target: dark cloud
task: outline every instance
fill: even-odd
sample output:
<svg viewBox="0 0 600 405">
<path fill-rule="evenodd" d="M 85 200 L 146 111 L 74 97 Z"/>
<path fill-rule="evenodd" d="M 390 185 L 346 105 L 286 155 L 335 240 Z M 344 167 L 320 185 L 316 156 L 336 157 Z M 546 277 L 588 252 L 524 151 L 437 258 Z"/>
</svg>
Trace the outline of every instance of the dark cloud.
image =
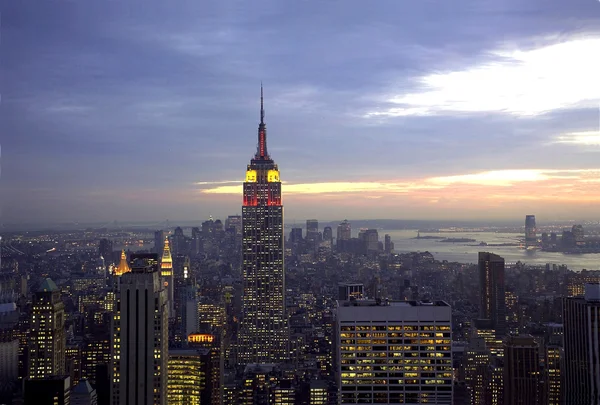
<svg viewBox="0 0 600 405">
<path fill-rule="evenodd" d="M 413 178 L 477 170 L 557 166 L 570 168 L 593 166 L 597 156 L 574 147 L 558 149 L 548 141 L 557 131 L 593 130 L 595 112 L 588 110 L 561 111 L 541 117 L 519 119 L 501 114 L 454 114 L 374 120 L 363 118 L 368 111 L 386 107 L 386 98 L 419 90 L 419 79 L 431 73 L 460 70 L 499 59 L 489 52 L 509 43 L 519 48 L 536 47 L 556 39 L 593 34 L 600 19 L 600 6 L 593 0 L 509 1 L 465 0 L 457 2 L 386 0 L 367 5 L 364 1 L 284 2 L 278 0 L 201 2 L 193 1 L 2 1 L 2 15 L 0 139 L 2 143 L 3 222 L 62 219 L 146 219 L 149 214 L 197 217 L 224 209 L 236 209 L 234 205 L 223 206 L 194 195 L 194 181 L 239 179 L 254 149 L 258 110 L 258 85 L 264 80 L 270 148 L 287 180 L 341 181 L 388 177 Z M 144 195 L 148 201 L 143 210 L 129 201 L 118 202 L 120 189 L 132 193 L 153 188 L 173 193 L 172 200 Z"/>
</svg>

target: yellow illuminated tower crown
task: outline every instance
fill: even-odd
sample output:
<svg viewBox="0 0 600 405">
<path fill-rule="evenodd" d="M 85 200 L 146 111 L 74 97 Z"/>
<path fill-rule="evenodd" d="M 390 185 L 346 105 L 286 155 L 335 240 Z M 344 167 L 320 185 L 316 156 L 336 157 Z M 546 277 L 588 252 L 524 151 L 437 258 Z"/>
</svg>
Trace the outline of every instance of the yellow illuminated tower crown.
<svg viewBox="0 0 600 405">
<path fill-rule="evenodd" d="M 125 250 L 122 250 L 121 257 L 119 264 L 115 271 L 115 275 L 119 276 L 123 275 L 123 274 L 131 271 L 129 264 L 128 264 L 126 255 Z"/>
<path fill-rule="evenodd" d="M 173 276 L 173 266 L 168 237 L 165 239 L 163 253 L 161 263 L 161 276 L 165 277 L 166 276 Z"/>
</svg>

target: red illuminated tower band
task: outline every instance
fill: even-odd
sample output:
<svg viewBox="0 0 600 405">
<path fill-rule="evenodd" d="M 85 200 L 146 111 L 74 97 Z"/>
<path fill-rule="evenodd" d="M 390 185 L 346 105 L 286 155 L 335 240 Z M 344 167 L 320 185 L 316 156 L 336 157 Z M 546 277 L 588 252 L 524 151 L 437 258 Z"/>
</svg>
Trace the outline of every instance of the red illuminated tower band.
<svg viewBox="0 0 600 405">
<path fill-rule="evenodd" d="M 243 312 L 239 337 L 240 352 L 239 353 L 238 364 L 259 363 L 278 363 L 285 360 L 287 356 L 288 333 L 284 294 L 284 262 L 283 209 L 281 198 L 281 185 L 278 168 L 269 155 L 267 149 L 266 126 L 264 120 L 263 88 L 261 84 L 261 104 L 257 151 L 247 168 L 245 181 L 243 187 L 242 228 L 243 238 L 242 246 L 243 254 Z"/>
</svg>

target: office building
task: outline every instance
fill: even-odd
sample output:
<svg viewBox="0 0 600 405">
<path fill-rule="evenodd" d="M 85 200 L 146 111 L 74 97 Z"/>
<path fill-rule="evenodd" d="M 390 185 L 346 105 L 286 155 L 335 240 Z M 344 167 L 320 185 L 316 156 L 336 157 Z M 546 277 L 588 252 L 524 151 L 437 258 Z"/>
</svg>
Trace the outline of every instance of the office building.
<svg viewBox="0 0 600 405">
<path fill-rule="evenodd" d="M 189 335 L 198 331 L 198 324 L 199 320 L 198 311 L 198 290 L 194 279 L 190 278 L 186 278 L 184 285 L 180 287 L 179 291 L 180 301 L 179 315 L 180 319 L 180 335 L 182 342 L 186 342 Z"/>
<path fill-rule="evenodd" d="M 163 252 L 163 243 L 165 239 L 165 235 L 163 230 L 158 230 L 154 232 L 154 244 L 153 253 L 155 253 L 160 256 Z"/>
<path fill-rule="evenodd" d="M 337 226 L 337 237 L 336 241 L 337 245 L 337 250 L 340 252 L 346 252 L 349 250 L 349 246 L 351 238 L 351 224 L 346 220 L 345 220 Z"/>
<path fill-rule="evenodd" d="M 190 350 L 170 350 L 168 364 L 168 387 L 167 392 L 169 405 L 200 405 L 202 391 L 206 389 L 207 381 L 206 368 L 202 358 L 202 353 L 198 350 L 188 349 Z"/>
<path fill-rule="evenodd" d="M 600 284 L 586 284 L 584 297 L 573 297 L 563 298 L 564 347 L 564 399 L 569 401 L 569 405 L 595 404 L 600 403 L 600 350 L 600 331 L 599 327 L 600 313 Z"/>
<path fill-rule="evenodd" d="M 247 168 L 245 181 L 243 185 L 242 230 L 242 243 L 243 261 L 242 265 L 243 281 L 242 316 L 239 337 L 240 352 L 238 361 L 242 364 L 276 362 L 283 361 L 287 356 L 288 331 L 285 311 L 284 262 L 284 237 L 283 208 L 281 194 L 281 184 L 278 167 L 267 152 L 267 138 L 261 87 L 261 118 L 258 130 L 258 145 L 256 154 Z"/>
<path fill-rule="evenodd" d="M 526 247 L 533 247 L 537 246 L 537 235 L 536 222 L 535 215 L 527 215 L 525 222 L 525 243 Z"/>
<path fill-rule="evenodd" d="M 100 240 L 99 245 L 99 256 L 104 259 L 104 262 L 106 266 L 107 266 L 113 263 L 113 246 L 112 241 L 104 238 Z"/>
<path fill-rule="evenodd" d="M 480 295 L 480 315 L 482 319 L 490 320 L 492 328 L 496 331 L 497 337 L 503 337 L 506 333 L 506 313 L 505 290 L 505 282 L 504 271 L 505 263 L 503 258 L 497 255 L 486 252 L 479 252 L 479 273 Z"/>
<path fill-rule="evenodd" d="M 30 379 L 36 379 L 65 374 L 65 364 L 66 336 L 64 327 L 65 321 L 64 305 L 60 297 L 61 292 L 53 281 L 48 278 L 42 281 L 34 296 L 30 325 L 29 354 L 29 371 L 28 375 Z"/>
<path fill-rule="evenodd" d="M 164 284 L 167 289 L 168 305 L 169 311 L 169 317 L 172 318 L 175 316 L 174 303 L 174 281 L 173 262 L 170 250 L 170 246 L 168 238 L 165 238 L 163 246 L 163 251 L 161 260 L 160 271 L 160 275 L 162 280 Z"/>
<path fill-rule="evenodd" d="M 319 241 L 319 233 L 318 220 L 314 219 L 310 219 L 306 221 L 306 240 L 314 243 Z"/>
<path fill-rule="evenodd" d="M 329 242 L 331 245 L 333 242 L 333 235 L 332 228 L 329 226 L 325 226 L 323 232 L 323 241 Z"/>
<path fill-rule="evenodd" d="M 225 228 L 227 229 L 234 228 L 235 230 L 235 234 L 237 235 L 241 235 L 242 233 L 242 217 L 239 215 L 229 215 L 225 222 Z"/>
<path fill-rule="evenodd" d="M 541 401 L 540 382 L 540 367 L 539 346 L 531 335 L 522 335 L 520 336 L 510 336 L 506 339 L 504 347 L 504 405 L 542 405 Z"/>
<path fill-rule="evenodd" d="M 384 237 L 384 249 L 385 253 L 392 253 L 394 249 L 394 245 L 389 234 L 386 234 Z"/>
<path fill-rule="evenodd" d="M 564 353 L 562 347 L 558 346 L 550 345 L 545 348 L 545 373 L 544 377 L 545 383 L 545 399 L 542 404 L 549 405 L 563 405 L 563 378 L 562 364 L 564 357 Z"/>
<path fill-rule="evenodd" d="M 46 376 L 46 377 L 34 379 L 27 379 L 24 383 L 24 405 L 71 405 L 71 387 L 70 378 L 67 376 Z"/>
<path fill-rule="evenodd" d="M 220 405 L 222 393 L 221 388 L 221 377 L 223 374 L 223 359 L 221 353 L 221 341 L 216 335 L 205 333 L 196 333 L 188 336 L 188 348 L 197 350 L 202 363 L 203 378 L 204 384 L 201 393 L 201 404 Z"/>
<path fill-rule="evenodd" d="M 486 372 L 490 365 L 491 359 L 490 351 L 486 348 L 485 339 L 476 337 L 471 339 L 467 347 L 464 362 L 464 372 L 465 382 L 469 395 L 469 405 L 486 405 L 486 390 L 487 382 L 485 378 Z"/>
<path fill-rule="evenodd" d="M 148 404 L 166 405 L 168 346 L 168 306 L 167 291 L 161 280 L 157 254 L 132 254 L 131 271 L 121 276 L 119 298 L 113 321 L 113 329 L 112 400 L 113 405 L 144 405 Z"/>
<path fill-rule="evenodd" d="M 452 356 L 451 307 L 443 301 L 430 302 L 410 301 L 352 300 L 350 301 L 338 301 L 336 325 L 337 365 L 338 382 L 341 404 L 372 403 L 409 403 L 452 404 L 453 389 Z"/>
</svg>

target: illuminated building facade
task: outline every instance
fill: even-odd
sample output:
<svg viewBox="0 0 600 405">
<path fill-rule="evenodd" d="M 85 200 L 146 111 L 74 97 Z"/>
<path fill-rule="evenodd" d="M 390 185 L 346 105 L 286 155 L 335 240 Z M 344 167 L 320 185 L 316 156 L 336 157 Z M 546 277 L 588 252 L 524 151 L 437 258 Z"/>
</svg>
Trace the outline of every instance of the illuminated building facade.
<svg viewBox="0 0 600 405">
<path fill-rule="evenodd" d="M 169 316 L 171 318 L 175 316 L 174 303 L 174 287 L 173 266 L 173 262 L 171 254 L 169 242 L 168 238 L 165 238 L 160 268 L 160 275 L 163 282 L 167 289 Z"/>
<path fill-rule="evenodd" d="M 206 378 L 205 369 L 200 351 L 196 350 L 170 350 L 168 364 L 168 384 L 167 393 L 169 405 L 201 405 L 201 394 L 206 386 Z"/>
<path fill-rule="evenodd" d="M 568 401 L 569 405 L 590 404 L 600 403 L 600 348 L 600 284 L 586 284 L 585 289 L 585 295 L 581 297 L 575 297 L 563 298 L 564 346 L 564 399 Z"/>
<path fill-rule="evenodd" d="M 486 389 L 487 381 L 483 378 L 490 364 L 490 360 L 491 356 L 489 351 L 486 347 L 484 338 L 473 338 L 469 344 L 466 351 L 464 370 L 465 370 L 465 381 L 469 394 L 470 405 L 486 405 Z"/>
<path fill-rule="evenodd" d="M 562 369 L 561 364 L 563 360 L 564 356 L 562 347 L 553 345 L 546 347 L 545 358 L 545 401 L 542 403 L 549 405 L 559 405 L 563 404 L 562 397 Z"/>
<path fill-rule="evenodd" d="M 336 330 L 338 387 L 340 391 L 340 404 L 373 403 L 411 403 L 452 404 L 453 391 L 451 309 L 446 302 L 392 301 L 355 300 L 357 301 L 338 301 L 337 310 Z"/>
<path fill-rule="evenodd" d="M 510 336 L 505 340 L 504 357 L 504 404 L 512 404 L 541 405 L 540 378 L 540 368 L 539 347 L 532 336 L 528 335 L 523 335 L 519 336 Z"/>
<path fill-rule="evenodd" d="M 201 392 L 201 404 L 221 405 L 221 398 L 223 394 L 222 389 L 221 377 L 223 374 L 223 365 L 221 353 L 221 342 L 215 335 L 204 333 L 195 333 L 188 336 L 188 348 L 197 350 L 202 360 L 203 368 L 204 378 L 205 383 Z"/>
<path fill-rule="evenodd" d="M 31 328 L 29 338 L 29 378 L 35 379 L 64 374 L 66 337 L 64 328 L 65 318 L 64 305 L 60 296 L 60 291 L 54 282 L 50 279 L 44 279 L 34 296 L 31 320 Z"/>
<path fill-rule="evenodd" d="M 281 196 L 281 186 L 278 167 L 270 157 L 267 150 L 267 138 L 261 87 L 261 119 L 258 130 L 258 145 L 256 154 L 247 167 L 246 178 L 243 187 L 242 230 L 242 258 L 243 288 L 241 330 L 238 338 L 240 349 L 238 359 L 239 364 L 277 362 L 285 360 L 288 354 L 287 345 L 288 338 L 287 321 L 285 312 L 283 207 Z"/>
<path fill-rule="evenodd" d="M 537 235 L 536 222 L 535 215 L 526 215 L 525 226 L 525 243 L 526 247 L 533 247 L 537 246 Z"/>
<path fill-rule="evenodd" d="M 505 262 L 503 258 L 492 253 L 484 252 L 479 252 L 479 273 L 480 295 L 480 314 L 481 318 L 489 320 L 498 337 L 503 337 L 506 333 L 506 308 L 505 285 L 504 268 L 505 270 Z"/>
<path fill-rule="evenodd" d="M 131 271 L 120 277 L 120 290 L 113 322 L 112 405 L 148 405 L 166 405 L 168 349 L 168 304 L 167 293 L 159 273 L 158 256 L 154 254 L 134 254 L 131 258 Z"/>
</svg>

